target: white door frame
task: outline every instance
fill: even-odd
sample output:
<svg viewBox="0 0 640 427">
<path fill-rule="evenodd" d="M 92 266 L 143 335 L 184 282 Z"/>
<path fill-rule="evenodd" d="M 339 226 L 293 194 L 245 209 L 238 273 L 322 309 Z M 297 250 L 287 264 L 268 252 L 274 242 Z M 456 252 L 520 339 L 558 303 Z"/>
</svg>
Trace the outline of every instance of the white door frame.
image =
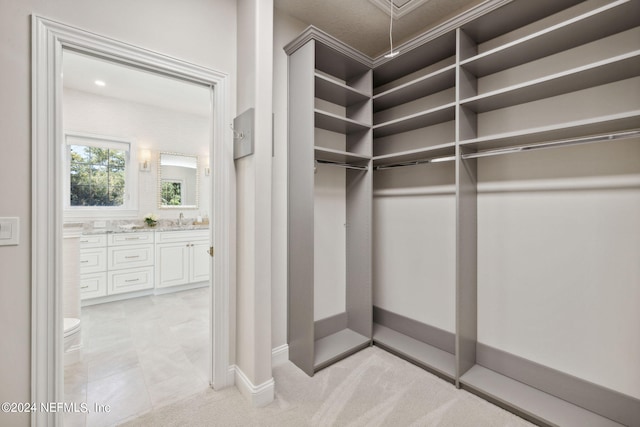
<svg viewBox="0 0 640 427">
<path fill-rule="evenodd" d="M 229 376 L 230 308 L 230 283 L 233 278 L 230 266 L 234 261 L 232 250 L 235 233 L 230 232 L 235 216 L 234 192 L 232 131 L 225 123 L 230 123 L 230 79 L 226 74 L 36 16 L 32 16 L 32 293 L 31 402 L 64 402 L 63 338 L 62 317 L 62 270 L 61 266 L 62 246 L 63 202 L 61 192 L 61 175 L 58 169 L 62 159 L 63 133 L 61 110 L 62 81 L 61 77 L 63 49 L 71 49 L 183 79 L 212 86 L 213 125 L 210 147 L 213 159 L 213 203 L 211 237 L 216 253 L 212 265 L 212 274 L 210 322 L 212 338 L 210 381 L 215 390 L 234 384 Z M 61 425 L 61 414 L 36 411 L 32 415 L 32 426 Z"/>
</svg>

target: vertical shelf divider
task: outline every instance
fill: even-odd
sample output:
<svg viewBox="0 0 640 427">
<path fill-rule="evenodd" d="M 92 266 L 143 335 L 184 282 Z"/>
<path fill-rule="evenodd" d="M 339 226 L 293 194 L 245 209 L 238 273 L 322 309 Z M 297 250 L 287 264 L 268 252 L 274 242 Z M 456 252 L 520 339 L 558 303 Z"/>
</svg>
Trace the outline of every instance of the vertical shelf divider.
<svg viewBox="0 0 640 427">
<path fill-rule="evenodd" d="M 477 90 L 475 77 L 466 72 L 460 65 L 461 59 L 476 52 L 475 44 L 459 27 L 457 31 L 456 102 L 456 294 L 456 327 L 455 346 L 456 368 L 455 386 L 460 388 L 460 377 L 476 364 L 477 325 L 477 159 L 462 159 L 466 151 L 460 145 L 460 141 L 477 136 L 477 115 L 472 111 L 460 105 L 460 100 Z"/>
<path fill-rule="evenodd" d="M 311 377 L 314 372 L 314 295 L 313 286 L 300 286 L 296 284 L 314 283 L 314 175 L 313 171 L 314 157 L 314 80 L 315 54 L 315 41 L 311 40 L 289 57 L 289 129 L 288 160 L 289 174 L 296 179 L 288 179 L 288 219 L 288 327 L 289 359 Z"/>
</svg>

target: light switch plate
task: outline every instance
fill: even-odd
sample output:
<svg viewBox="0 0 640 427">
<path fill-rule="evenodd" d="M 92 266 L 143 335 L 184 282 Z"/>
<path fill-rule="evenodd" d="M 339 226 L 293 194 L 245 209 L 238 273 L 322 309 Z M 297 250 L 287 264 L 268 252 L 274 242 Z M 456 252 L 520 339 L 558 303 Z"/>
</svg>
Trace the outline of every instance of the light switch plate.
<svg viewBox="0 0 640 427">
<path fill-rule="evenodd" d="M 2 217 L 0 220 L 0 246 L 11 245 L 19 245 L 19 217 Z"/>
</svg>

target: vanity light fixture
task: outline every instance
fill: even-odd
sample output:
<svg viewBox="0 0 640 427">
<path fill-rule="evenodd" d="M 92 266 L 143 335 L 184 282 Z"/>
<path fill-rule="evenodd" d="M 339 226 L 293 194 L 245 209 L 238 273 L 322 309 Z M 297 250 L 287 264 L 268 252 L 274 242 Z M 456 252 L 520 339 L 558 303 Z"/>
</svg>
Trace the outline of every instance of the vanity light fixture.
<svg viewBox="0 0 640 427">
<path fill-rule="evenodd" d="M 150 150 L 146 149 L 142 149 L 139 153 L 140 161 L 140 171 L 143 172 L 150 172 L 151 168 L 150 167 L 150 163 L 151 155 Z"/>
<path fill-rule="evenodd" d="M 384 55 L 385 58 L 392 58 L 399 54 L 399 51 L 394 51 L 393 48 L 393 40 L 392 36 L 393 22 L 393 0 L 389 0 L 390 12 L 390 23 L 389 30 L 390 46 L 390 50 L 388 54 Z"/>
<path fill-rule="evenodd" d="M 210 177 L 210 168 L 209 164 L 210 162 L 209 155 L 207 155 L 204 157 L 203 164 L 203 168 L 204 176 L 208 177 L 209 175 Z"/>
<path fill-rule="evenodd" d="M 106 83 L 104 81 L 100 80 L 96 80 L 95 79 L 94 84 L 100 87 L 105 87 L 106 85 Z"/>
</svg>

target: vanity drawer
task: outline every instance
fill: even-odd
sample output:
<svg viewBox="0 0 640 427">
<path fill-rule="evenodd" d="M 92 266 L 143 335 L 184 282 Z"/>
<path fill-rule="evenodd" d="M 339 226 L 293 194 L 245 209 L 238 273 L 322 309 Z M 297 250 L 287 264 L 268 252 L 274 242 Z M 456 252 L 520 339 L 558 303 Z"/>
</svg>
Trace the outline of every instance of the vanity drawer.
<svg viewBox="0 0 640 427">
<path fill-rule="evenodd" d="M 154 280 L 153 282 L 154 271 L 154 267 L 143 267 L 117 271 L 108 271 L 108 277 L 109 295 L 136 291 L 154 288 Z"/>
<path fill-rule="evenodd" d="M 154 247 L 151 243 L 144 245 L 110 247 L 108 248 L 109 270 L 114 270 L 138 267 L 152 266 L 154 262 Z"/>
<path fill-rule="evenodd" d="M 89 248 L 97 248 L 106 247 L 107 239 L 106 234 L 98 234 L 94 235 L 82 235 L 80 239 L 80 245 L 82 249 Z"/>
<path fill-rule="evenodd" d="M 157 232 L 157 243 L 189 242 L 199 240 L 209 240 L 209 231 L 207 228 L 202 230 L 195 230 L 173 231 Z"/>
<path fill-rule="evenodd" d="M 80 274 L 94 273 L 98 272 L 102 272 L 107 270 L 107 248 L 98 248 L 96 249 L 81 249 L 80 254 Z"/>
<path fill-rule="evenodd" d="M 133 233 L 116 233 L 108 235 L 108 246 L 136 245 L 154 242 L 154 232 L 135 232 Z"/>
<path fill-rule="evenodd" d="M 80 276 L 80 294 L 82 300 L 99 297 L 107 295 L 107 273 L 105 272 L 99 273 L 85 274 Z"/>
</svg>

